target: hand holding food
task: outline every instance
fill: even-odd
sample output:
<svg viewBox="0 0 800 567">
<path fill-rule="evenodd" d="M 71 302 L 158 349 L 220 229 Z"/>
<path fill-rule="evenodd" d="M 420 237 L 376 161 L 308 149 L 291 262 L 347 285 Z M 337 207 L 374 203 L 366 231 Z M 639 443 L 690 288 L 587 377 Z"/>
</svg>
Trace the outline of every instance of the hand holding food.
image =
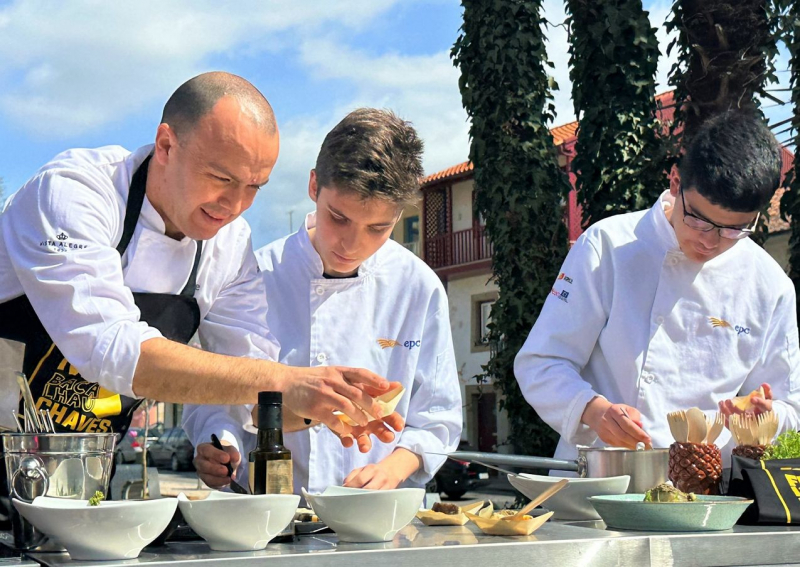
<svg viewBox="0 0 800 567">
<path fill-rule="evenodd" d="M 299 416 L 320 421 L 340 436 L 352 433 L 352 426 L 338 419 L 334 413 L 339 411 L 361 427 L 370 422 L 370 416 L 382 417 L 382 409 L 372 397 L 386 392 L 390 387 L 390 383 L 383 378 L 365 369 L 330 366 L 321 366 L 312 368 L 294 368 L 290 381 L 291 387 L 284 387 L 283 402 L 287 408 Z"/>
<path fill-rule="evenodd" d="M 221 488 L 230 484 L 232 477 L 228 475 L 226 464 L 229 462 L 235 472 L 242 458 L 239 453 L 234 447 L 224 444 L 222 450 L 217 449 L 210 443 L 202 443 L 197 446 L 196 451 L 196 455 L 193 462 L 199 478 L 208 486 L 216 489 Z"/>
<path fill-rule="evenodd" d="M 763 383 L 760 388 L 751 392 L 745 396 L 740 396 L 718 402 L 720 410 L 726 417 L 736 414 L 752 414 L 757 415 L 772 411 L 772 392 L 769 383 Z"/>
<path fill-rule="evenodd" d="M 642 442 L 648 447 L 652 444 L 650 436 L 644 431 L 641 416 L 637 409 L 624 404 L 613 404 L 604 398 L 597 396 L 586 405 L 581 421 L 597 433 L 601 440 L 610 446 L 623 447 L 630 449 L 635 449 L 637 443 Z"/>
<path fill-rule="evenodd" d="M 364 389 L 367 393 L 374 396 L 377 403 L 381 408 L 380 413 L 386 417 L 375 418 L 368 416 L 370 420 L 366 425 L 355 425 L 341 413 L 335 413 L 336 417 L 345 424 L 350 425 L 350 431 L 344 435 L 333 430 L 339 437 L 344 447 L 349 448 L 356 442 L 360 452 L 365 453 L 371 449 L 372 445 L 370 435 L 375 435 L 382 443 L 391 443 L 395 437 L 395 432 L 401 431 L 405 425 L 404 419 L 394 410 L 403 395 L 404 390 L 399 382 L 391 382 L 389 391 L 382 395 L 377 391 L 368 387 Z"/>
</svg>

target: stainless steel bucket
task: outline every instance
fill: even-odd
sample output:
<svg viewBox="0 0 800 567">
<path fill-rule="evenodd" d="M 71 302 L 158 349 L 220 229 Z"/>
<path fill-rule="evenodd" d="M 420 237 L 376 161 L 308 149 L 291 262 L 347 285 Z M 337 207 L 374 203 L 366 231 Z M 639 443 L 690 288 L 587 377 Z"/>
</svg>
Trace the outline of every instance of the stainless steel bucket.
<svg viewBox="0 0 800 567">
<path fill-rule="evenodd" d="M 88 499 L 98 491 L 108 494 L 116 437 L 115 433 L 1 433 L 6 472 L 6 480 L 10 498 L 30 502 L 37 496 L 45 496 L 74 499 Z M 28 550 L 41 547 L 46 538 L 17 513 L 12 503 L 11 512 L 16 549 Z"/>
<path fill-rule="evenodd" d="M 635 451 L 622 448 L 611 447 L 597 448 L 579 447 L 578 465 L 585 467 L 585 476 L 597 478 L 626 475 L 631 477 L 627 493 L 642 493 L 668 480 L 668 471 L 669 449 L 656 449 Z"/>
</svg>

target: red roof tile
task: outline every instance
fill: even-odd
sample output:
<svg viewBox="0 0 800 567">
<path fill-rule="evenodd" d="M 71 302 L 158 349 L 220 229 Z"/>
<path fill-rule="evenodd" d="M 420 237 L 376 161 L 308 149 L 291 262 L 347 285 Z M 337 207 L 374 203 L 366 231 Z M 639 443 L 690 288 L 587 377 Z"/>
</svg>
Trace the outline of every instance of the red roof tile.
<svg viewBox="0 0 800 567">
<path fill-rule="evenodd" d="M 473 165 L 470 161 L 466 161 L 459 164 L 437 172 L 423 178 L 422 183 L 422 188 L 432 184 L 446 180 L 451 180 L 462 177 L 467 177 L 469 173 L 473 171 Z M 569 123 L 552 128 L 550 131 L 556 146 L 560 146 L 565 143 L 573 141 L 576 137 L 579 124 L 577 120 Z M 665 110 L 659 110 L 659 118 L 670 121 L 674 112 L 671 107 L 674 102 L 672 90 L 656 95 L 656 101 Z"/>
</svg>

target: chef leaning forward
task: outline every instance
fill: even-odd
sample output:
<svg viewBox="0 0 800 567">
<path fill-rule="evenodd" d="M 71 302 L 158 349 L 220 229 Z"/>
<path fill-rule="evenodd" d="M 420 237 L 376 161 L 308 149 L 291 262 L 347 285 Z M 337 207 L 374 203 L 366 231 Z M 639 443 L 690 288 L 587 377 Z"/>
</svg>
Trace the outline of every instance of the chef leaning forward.
<svg viewBox="0 0 800 567">
<path fill-rule="evenodd" d="M 11 197 L 0 219 L 0 337 L 26 344 L 23 366 L 38 408 L 47 409 L 59 431 L 124 432 L 141 398 L 188 403 L 255 403 L 260 390 L 282 390 L 287 407 L 302 416 L 319 419 L 342 434 L 352 431 L 331 413 L 339 409 L 363 426 L 367 418 L 353 405 L 378 408 L 366 391 L 376 394 L 389 388 L 386 380 L 368 371 L 333 367 L 293 368 L 277 363 L 278 346 L 265 325 L 266 298 L 251 245 L 248 225 L 240 216 L 267 182 L 278 157 L 279 135 L 268 100 L 245 79 L 225 73 L 206 73 L 186 82 L 169 98 L 153 144 L 131 152 L 115 146 L 89 150 L 71 150 L 57 156 Z M 205 352 L 184 345 L 197 330 Z M 17 390 L 2 393 L 17 400 Z"/>
<path fill-rule="evenodd" d="M 308 195 L 317 205 L 298 232 L 266 246 L 256 252 L 270 304 L 266 322 L 281 344 L 280 359 L 284 363 L 322 366 L 330 364 L 363 365 L 402 383 L 406 391 L 397 408 L 398 418 L 384 420 L 395 428 L 405 420 L 405 427 L 396 437 L 386 430 L 374 432 L 383 443 L 372 447 L 367 430 L 345 443 L 357 443 L 359 451 L 344 448 L 335 434 L 319 424 L 285 434 L 285 444 L 293 453 L 295 491 L 303 487 L 319 493 L 331 484 L 378 489 L 424 485 L 444 462 L 441 454 L 456 449 L 461 431 L 461 397 L 453 349 L 446 292 L 437 276 L 417 256 L 388 238 L 405 206 L 417 200 L 422 172 L 421 161 L 422 144 L 411 125 L 386 110 L 358 109 L 347 116 L 326 136 L 309 179 Z M 186 406 L 183 425 L 197 445 L 196 467 L 202 479 L 215 488 L 230 483 L 224 464 L 231 457 L 235 463 L 256 444 L 249 413 L 237 407 Z M 212 432 L 229 441 L 228 455 L 206 443 Z M 247 466 L 239 467 L 236 479 L 241 483 L 247 475 Z"/>
<path fill-rule="evenodd" d="M 710 120 L 693 139 L 680 163 L 680 176 L 649 210 L 616 216 L 600 221 L 585 231 L 568 254 L 542 312 L 515 361 L 515 374 L 525 397 L 542 418 L 562 436 L 555 455 L 564 458 L 576 455 L 575 444 L 633 446 L 639 441 L 666 448 L 672 441 L 665 414 L 697 405 L 710 416 L 719 406 L 728 414 L 733 410 L 730 398 L 768 384 L 766 397 L 753 399 L 758 411 L 774 410 L 779 415 L 781 431 L 800 427 L 800 376 L 795 291 L 791 281 L 768 254 L 748 238 L 761 210 L 768 204 L 780 182 L 781 150 L 767 127 L 760 120 L 743 114 L 727 113 Z"/>
</svg>

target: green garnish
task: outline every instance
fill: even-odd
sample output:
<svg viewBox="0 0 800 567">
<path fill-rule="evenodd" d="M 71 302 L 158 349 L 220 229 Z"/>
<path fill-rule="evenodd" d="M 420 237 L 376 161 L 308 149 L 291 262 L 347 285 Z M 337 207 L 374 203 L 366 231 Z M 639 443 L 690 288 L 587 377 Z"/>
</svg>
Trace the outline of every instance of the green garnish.
<svg viewBox="0 0 800 567">
<path fill-rule="evenodd" d="M 105 499 L 104 493 L 101 491 L 96 491 L 94 495 L 89 499 L 88 504 L 90 506 L 99 506 L 100 501 Z"/>
<path fill-rule="evenodd" d="M 796 431 L 788 431 L 778 436 L 774 444 L 767 446 L 761 460 L 787 459 L 794 458 L 800 458 L 800 432 Z"/>
</svg>

